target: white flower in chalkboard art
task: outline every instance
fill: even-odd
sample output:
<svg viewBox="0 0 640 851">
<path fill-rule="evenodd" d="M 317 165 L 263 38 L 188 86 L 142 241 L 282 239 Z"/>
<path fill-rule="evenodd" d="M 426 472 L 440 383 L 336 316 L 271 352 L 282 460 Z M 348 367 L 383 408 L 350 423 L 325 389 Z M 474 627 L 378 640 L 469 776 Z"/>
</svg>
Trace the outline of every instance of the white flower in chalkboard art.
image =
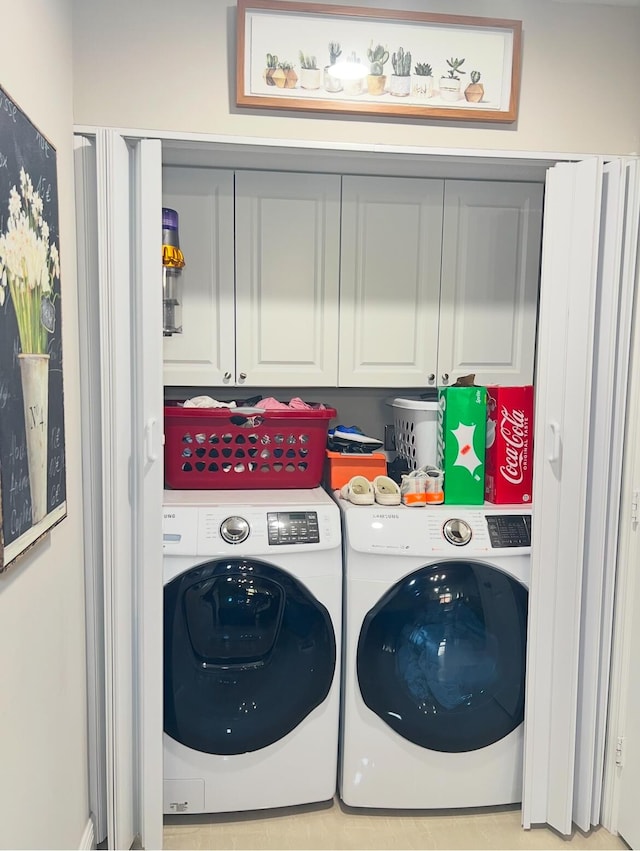
<svg viewBox="0 0 640 851">
<path fill-rule="evenodd" d="M 48 335 L 55 331 L 54 282 L 60 275 L 58 247 L 51 241 L 49 225 L 43 218 L 43 202 L 39 193 L 35 191 L 30 175 L 20 168 L 20 192 L 15 185 L 10 190 L 8 206 L 9 213 L 5 232 L 0 235 L 0 305 L 4 304 L 8 287 L 16 316 L 20 345 L 18 360 L 21 378 L 31 501 L 31 522 L 35 525 L 47 515 L 48 374 L 49 358 L 47 351 Z"/>
<path fill-rule="evenodd" d="M 4 304 L 7 287 L 10 293 L 16 316 L 22 353 L 44 354 L 47 349 L 47 338 L 55 329 L 55 319 L 53 282 L 60 277 L 59 254 L 56 244 L 50 241 L 49 225 L 43 218 L 43 202 L 39 193 L 35 191 L 30 175 L 22 168 L 20 172 L 20 192 L 14 185 L 10 191 L 8 206 L 9 214 L 5 231 L 0 237 L 0 305 Z"/>
</svg>

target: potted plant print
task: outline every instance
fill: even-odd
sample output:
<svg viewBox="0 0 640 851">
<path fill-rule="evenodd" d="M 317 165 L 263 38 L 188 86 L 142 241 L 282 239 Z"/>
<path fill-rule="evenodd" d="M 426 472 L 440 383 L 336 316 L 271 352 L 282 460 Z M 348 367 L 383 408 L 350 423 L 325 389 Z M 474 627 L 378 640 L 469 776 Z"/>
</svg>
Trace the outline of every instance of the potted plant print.
<svg viewBox="0 0 640 851">
<path fill-rule="evenodd" d="M 433 93 L 433 85 L 432 68 L 430 64 L 426 63 L 416 63 L 414 69 L 414 73 L 411 78 L 411 95 L 418 99 L 423 100 L 431 97 Z"/>
<path fill-rule="evenodd" d="M 278 88 L 285 88 L 290 89 L 295 88 L 298 78 L 293 66 L 293 63 L 285 61 L 281 62 L 279 60 L 277 67 L 272 76 L 273 81 Z"/>
<path fill-rule="evenodd" d="M 465 61 L 465 59 L 452 58 L 445 61 L 449 67 L 446 77 L 443 75 L 440 79 L 439 89 L 441 98 L 448 101 L 454 101 L 459 100 L 462 96 L 460 74 L 467 73 L 460 68 Z"/>
<path fill-rule="evenodd" d="M 468 102 L 477 103 L 482 101 L 484 94 L 484 89 L 483 84 L 479 82 L 481 77 L 480 71 L 473 71 L 470 73 L 471 83 L 465 88 L 464 95 Z"/>
<path fill-rule="evenodd" d="M 394 71 L 390 79 L 390 94 L 397 96 L 407 96 L 410 94 L 411 80 L 410 74 L 411 66 L 411 51 L 405 53 L 403 48 L 399 47 L 397 53 L 394 52 L 392 56 L 392 63 Z"/>
<path fill-rule="evenodd" d="M 364 79 L 368 73 L 354 50 L 348 58 L 342 72 L 341 84 L 345 95 L 352 97 L 362 94 L 364 85 Z"/>
<path fill-rule="evenodd" d="M 329 42 L 328 46 L 330 58 L 330 64 L 324 67 L 323 85 L 326 91 L 332 93 L 336 93 L 342 91 L 342 84 L 340 78 L 331 73 L 331 69 L 336 63 L 342 52 L 339 42 Z"/>
<path fill-rule="evenodd" d="M 266 59 L 266 67 L 263 75 L 266 85 L 271 86 L 275 86 L 275 82 L 273 80 L 273 76 L 278 64 L 278 56 L 267 52 Z"/>
<path fill-rule="evenodd" d="M 389 58 L 389 52 L 379 43 L 374 49 L 372 41 L 367 53 L 370 64 L 370 73 L 367 77 L 367 86 L 369 94 L 376 95 L 380 95 L 384 93 L 387 78 L 384 72 L 384 66 Z"/>
<path fill-rule="evenodd" d="M 22 387 L 31 498 L 32 524 L 36 524 L 47 515 L 48 378 L 49 364 L 48 344 L 49 336 L 55 331 L 54 282 L 60 275 L 58 246 L 50 239 L 49 225 L 43 218 L 43 199 L 35 189 L 30 175 L 20 168 L 20 192 L 14 185 L 10 191 L 5 231 L 0 237 L 0 305 L 4 304 L 8 290 L 13 304 L 18 328 L 20 348 L 18 358 Z"/>
<path fill-rule="evenodd" d="M 305 55 L 303 51 L 299 51 L 300 67 L 300 84 L 301 88 L 311 90 L 320 88 L 321 82 L 321 72 L 317 65 L 315 56 Z"/>
</svg>

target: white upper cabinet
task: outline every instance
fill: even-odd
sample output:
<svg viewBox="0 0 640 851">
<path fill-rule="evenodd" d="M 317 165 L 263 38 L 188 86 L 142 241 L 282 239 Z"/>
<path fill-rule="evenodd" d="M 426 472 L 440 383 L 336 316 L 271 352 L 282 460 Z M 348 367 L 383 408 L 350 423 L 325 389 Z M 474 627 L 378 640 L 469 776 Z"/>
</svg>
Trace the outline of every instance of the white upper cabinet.
<svg viewBox="0 0 640 851">
<path fill-rule="evenodd" d="M 439 305 L 444 182 L 440 180 L 382 177 L 345 176 L 343 180 L 342 217 L 339 384 L 343 386 L 421 386 L 431 374 L 434 382 L 437 369 Z"/>
<path fill-rule="evenodd" d="M 238 383 L 279 386 L 336 386 L 338 378 L 338 314 L 340 219 L 340 175 L 239 171 L 235 175 L 236 363 Z"/>
<path fill-rule="evenodd" d="M 182 333 L 164 339 L 164 385 L 242 386 L 335 386 L 337 382 L 337 349 L 340 218 L 340 176 L 243 171 L 178 166 L 163 168 L 163 205 L 178 210 L 180 242 L 186 264 L 182 274 Z"/>
<path fill-rule="evenodd" d="M 369 177 L 344 177 L 343 182 L 339 382 L 345 386 L 380 386 L 431 387 L 453 383 L 459 376 L 475 372 L 477 383 L 528 384 L 533 381 L 538 293 L 543 189 L 540 184 Z"/>
<path fill-rule="evenodd" d="M 185 257 L 185 266 L 182 273 L 182 333 L 163 338 L 164 385 L 204 385 L 217 386 L 232 382 L 235 377 L 234 236 L 233 213 L 233 172 L 208 168 L 180 167 L 164 167 L 163 172 L 163 205 L 178 211 L 180 246 Z"/>
<path fill-rule="evenodd" d="M 178 211 L 181 247 L 184 253 L 182 333 L 164 339 L 164 379 L 165 385 L 279 387 L 430 387 L 453 383 L 458 376 L 475 372 L 477 384 L 528 384 L 533 382 L 540 256 L 543 188 L 541 184 L 488 181 L 325 174 L 171 166 L 163 168 L 163 204 Z"/>
<path fill-rule="evenodd" d="M 543 187 L 539 184 L 448 180 L 445 184 L 444 217 L 438 358 L 438 384 L 452 383 L 461 375 L 475 373 L 477 384 L 521 385 L 533 383 L 539 279 Z"/>
</svg>

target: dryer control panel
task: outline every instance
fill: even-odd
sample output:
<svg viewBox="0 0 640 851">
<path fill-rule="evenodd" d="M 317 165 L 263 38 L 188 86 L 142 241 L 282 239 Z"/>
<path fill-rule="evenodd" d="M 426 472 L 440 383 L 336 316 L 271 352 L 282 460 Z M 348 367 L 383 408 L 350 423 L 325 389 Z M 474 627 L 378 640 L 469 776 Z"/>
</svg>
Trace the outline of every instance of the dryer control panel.
<svg viewBox="0 0 640 851">
<path fill-rule="evenodd" d="M 486 519 L 491 544 L 492 548 L 531 547 L 531 516 L 518 514 L 512 515 L 506 514 L 488 515 Z"/>
<path fill-rule="evenodd" d="M 345 515 L 345 532 L 349 548 L 360 552 L 404 556 L 467 558 L 472 557 L 529 555 L 531 550 L 532 508 L 528 506 L 506 507 L 490 505 L 474 508 L 465 506 L 447 505 L 430 506 L 425 508 L 344 505 L 340 503 Z"/>
</svg>

